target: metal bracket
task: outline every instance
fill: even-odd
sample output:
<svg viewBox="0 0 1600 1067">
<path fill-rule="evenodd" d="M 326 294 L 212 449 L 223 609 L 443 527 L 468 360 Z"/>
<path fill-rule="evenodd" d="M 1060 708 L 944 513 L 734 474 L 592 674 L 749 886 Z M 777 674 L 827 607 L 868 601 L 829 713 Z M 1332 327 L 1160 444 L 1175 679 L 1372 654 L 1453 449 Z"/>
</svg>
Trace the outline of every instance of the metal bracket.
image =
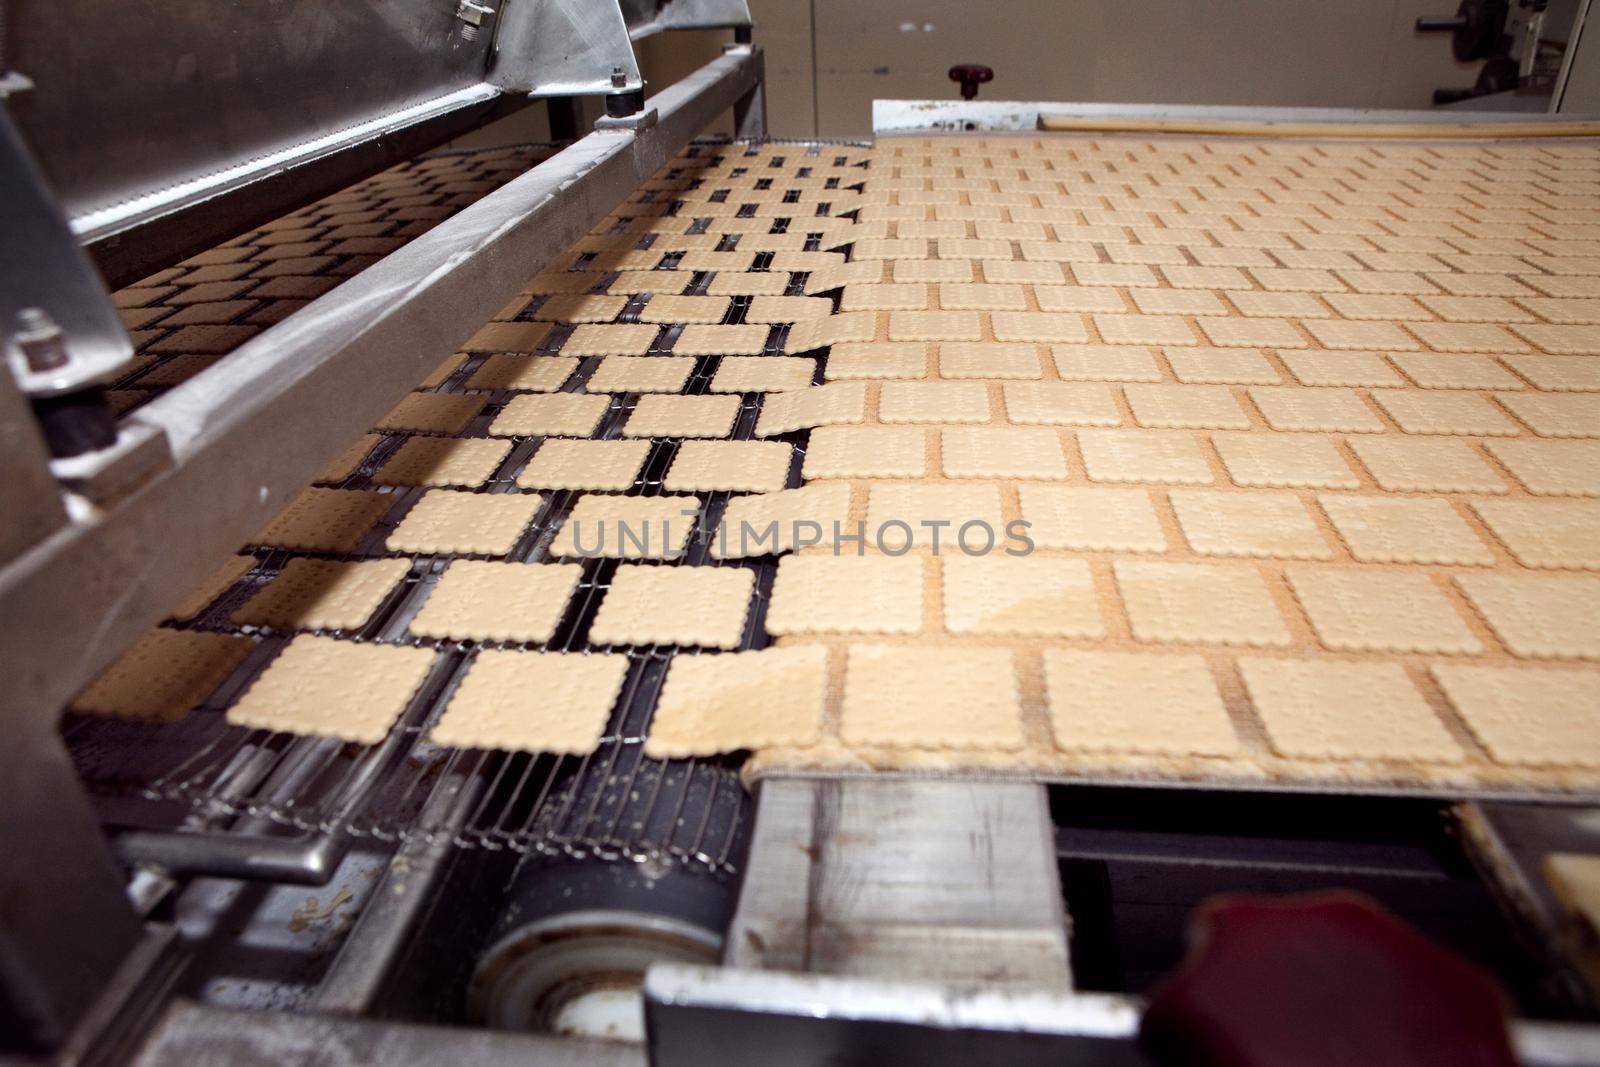
<svg viewBox="0 0 1600 1067">
<path fill-rule="evenodd" d="M 5 234 L 5 256 L 0 261 L 0 333 L 5 339 L 5 354 L 24 392 L 31 397 L 62 395 L 102 381 L 132 360 L 133 346 L 98 274 L 79 244 L 4 107 L 0 105 L 0 228 Z M 20 344 L 25 334 L 48 330 L 55 331 L 52 348 L 61 358 L 30 358 Z"/>
<path fill-rule="evenodd" d="M 493 58 L 487 81 L 501 90 L 535 97 L 588 95 L 642 90 L 643 84 L 622 10 L 616 0 L 524 0 L 505 5 L 496 28 Z"/>
</svg>

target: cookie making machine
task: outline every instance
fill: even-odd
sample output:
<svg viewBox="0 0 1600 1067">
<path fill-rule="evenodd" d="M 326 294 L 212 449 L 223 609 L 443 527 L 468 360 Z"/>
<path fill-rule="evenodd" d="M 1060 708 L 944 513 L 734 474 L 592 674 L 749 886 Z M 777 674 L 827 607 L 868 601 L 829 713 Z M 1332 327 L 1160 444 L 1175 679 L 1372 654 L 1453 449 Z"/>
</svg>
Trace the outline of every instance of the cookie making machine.
<svg viewBox="0 0 1600 1067">
<path fill-rule="evenodd" d="M 966 780 L 764 779 L 752 796 L 729 761 L 648 761 L 616 744 L 580 761 L 473 752 L 422 762 L 403 732 L 366 751 L 308 738 L 242 746 L 197 729 L 180 748 L 127 755 L 138 739 L 110 728 L 68 756 L 60 721 L 69 699 L 536 273 L 730 107 L 738 139 L 764 138 L 763 62 L 742 0 L 386 0 L 358 6 L 170 2 L 134 9 L 73 1 L 0 7 L 0 176 L 6 236 L 0 310 L 12 374 L 1 375 L 0 659 L 10 731 L 0 756 L 5 805 L 0 824 L 0 1053 L 7 1062 L 774 1063 L 1141 1063 L 1142 992 L 1179 961 L 1187 915 L 1204 899 L 1226 890 L 1357 889 L 1497 971 L 1526 1017 L 1510 1029 L 1524 1063 L 1600 1063 L 1593 1018 L 1594 931 L 1580 928 L 1538 873 L 1546 852 L 1600 850 L 1600 821 L 1590 809 L 1416 797 L 1237 794 Z M 126 418 L 115 419 L 103 392 L 133 351 L 107 293 L 539 99 L 549 101 L 552 130 L 573 132 L 584 96 L 605 99 L 597 127 Z M 657 31 L 730 27 L 724 54 L 670 87 L 645 87 L 630 42 Z M 118 749 L 119 768 L 148 764 L 128 796 L 89 795 L 79 778 L 100 747 Z M 994 110 L 909 108 L 884 125 L 973 130 Z M 1418 998 L 1409 1011 L 1482 1012 L 1482 1000 Z M 1210 988 L 1247 997 L 1214 972 Z"/>
</svg>

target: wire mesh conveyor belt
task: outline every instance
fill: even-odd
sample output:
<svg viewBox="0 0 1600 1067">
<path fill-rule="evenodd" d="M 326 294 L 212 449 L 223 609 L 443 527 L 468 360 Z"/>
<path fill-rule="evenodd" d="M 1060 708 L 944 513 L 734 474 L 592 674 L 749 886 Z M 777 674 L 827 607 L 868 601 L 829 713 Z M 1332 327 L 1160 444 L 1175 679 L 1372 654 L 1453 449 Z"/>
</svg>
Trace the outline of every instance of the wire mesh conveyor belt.
<svg viewBox="0 0 1600 1067">
<path fill-rule="evenodd" d="M 347 553 L 331 554 L 253 546 L 254 566 L 193 619 L 167 625 L 201 632 L 256 636 L 257 642 L 245 661 L 197 710 L 165 726 L 69 714 L 63 731 L 80 771 L 111 821 L 136 828 L 182 821 L 187 830 L 223 829 L 242 820 L 269 832 L 340 833 L 389 841 L 448 840 L 459 846 L 640 860 L 663 857 L 729 871 L 736 862 L 743 798 L 736 757 L 657 760 L 644 756 L 643 743 L 671 660 L 705 650 L 670 646 L 608 646 L 590 641 L 590 625 L 619 565 L 616 559 L 588 558 L 553 636 L 543 643 L 450 640 L 412 635 L 407 628 L 452 560 L 492 558 L 475 553 L 400 553 L 385 542 L 427 488 L 381 485 L 372 477 L 415 432 L 385 432 L 352 473 L 318 487 L 379 491 L 391 499 L 384 517 Z M 383 742 L 370 746 L 231 725 L 223 714 L 295 634 L 235 624 L 233 613 L 295 559 L 345 560 L 406 559 L 410 569 L 359 630 L 305 630 L 347 641 L 427 648 L 437 653 L 425 680 Z M 480 651 L 484 649 L 621 654 L 629 661 L 621 691 L 597 748 L 583 756 L 440 748 L 426 736 Z M 697 493 L 698 511 L 687 552 L 654 566 L 748 567 L 756 576 L 739 650 L 765 647 L 764 616 L 776 558 L 713 559 L 710 540 L 731 494 Z M 538 511 L 503 561 L 541 563 L 580 492 L 544 490 Z M 515 481 L 544 438 L 501 435 L 510 451 L 476 494 L 534 494 Z M 640 473 L 621 496 L 658 496 L 682 438 L 653 438 Z M 617 440 L 640 394 L 613 394 L 590 440 Z M 456 438 L 487 439 L 488 429 L 514 392 L 479 389 L 485 405 Z M 427 801 L 436 783 L 449 780 L 473 783 L 465 812 L 458 806 L 445 821 Z M 459 395 L 492 354 L 472 354 L 461 360 L 432 391 Z M 729 440 L 752 439 L 764 394 L 744 393 Z M 681 394 L 706 394 L 723 356 L 699 355 Z M 583 356 L 559 392 L 582 393 L 604 356 Z M 808 431 L 775 437 L 792 448 L 787 485 L 798 486 Z M 559 355 L 575 326 L 557 323 L 538 346 L 539 356 Z M 669 353 L 684 324 L 661 325 L 649 355 Z M 721 324 L 742 324 L 751 297 L 734 296 Z M 633 294 L 612 322 L 636 323 L 645 300 Z M 782 353 L 789 326 L 770 325 L 765 353 Z M 544 300 L 536 296 L 511 321 L 532 322 Z M 792 272 L 783 292 L 802 295 L 807 274 Z M 712 274 L 700 271 L 685 295 L 703 294 Z M 687 233 L 704 233 L 711 219 L 698 219 Z M 763 252 L 752 266 L 765 271 L 773 256 Z M 628 219 L 617 219 L 609 233 L 627 233 Z M 660 269 L 675 268 L 681 254 L 668 254 Z M 705 145 L 689 149 L 689 157 L 721 149 Z M 579 270 L 594 258 L 585 254 L 570 264 Z M 815 250 L 821 235 L 812 234 L 804 247 Z"/>
</svg>

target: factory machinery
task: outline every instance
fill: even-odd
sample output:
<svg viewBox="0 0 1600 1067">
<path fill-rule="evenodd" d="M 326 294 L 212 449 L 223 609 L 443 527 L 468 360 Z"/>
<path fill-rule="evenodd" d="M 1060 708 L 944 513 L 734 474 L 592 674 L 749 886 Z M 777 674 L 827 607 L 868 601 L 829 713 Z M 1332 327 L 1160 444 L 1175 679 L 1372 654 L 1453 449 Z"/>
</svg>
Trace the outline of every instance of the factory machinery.
<svg viewBox="0 0 1600 1067">
<path fill-rule="evenodd" d="M 571 248 L 590 256 L 676 194 L 708 163 L 760 190 L 763 171 L 804 178 L 816 192 L 788 218 L 758 202 L 737 210 L 759 273 L 782 256 L 838 248 L 826 236 L 856 214 L 870 169 L 867 146 L 765 140 L 762 53 L 741 0 L 387 0 L 363 5 L 166 3 L 124 10 L 70 0 L 0 8 L 0 176 L 6 236 L 0 310 L 11 374 L 0 374 L 0 659 L 10 730 L 0 753 L 0 1032 L 4 1062 L 773 1064 L 970 1062 L 1116 1064 L 1182 1061 L 1196 1025 L 1229 1035 L 1236 1062 L 1283 1062 L 1284 1022 L 1251 1014 L 1265 987 L 1300 992 L 1292 1038 L 1336 1044 L 1373 1017 L 1339 1009 L 1377 988 L 1390 1008 L 1364 1051 L 1407 1049 L 1407 1020 L 1432 1019 L 1437 1050 L 1466 1035 L 1486 1063 L 1599 1064 L 1597 908 L 1585 858 L 1600 852 L 1600 811 L 1582 777 L 1560 790 L 1527 789 L 1514 779 L 1391 781 L 1101 773 L 1089 767 L 1027 774 L 875 773 L 871 760 L 803 769 L 726 755 L 655 759 L 643 746 L 675 649 L 631 646 L 619 697 L 593 751 L 578 755 L 437 746 L 428 733 L 479 645 L 407 636 L 444 563 L 422 552 L 366 622 L 335 637 L 436 653 L 395 726 L 370 744 L 236 724 L 221 714 L 286 642 L 268 626 L 190 715 L 163 725 L 68 713 L 75 697 L 163 618 L 202 632 L 238 634 L 228 617 L 291 553 L 265 545 L 187 610 L 181 602 L 310 484 L 371 491 L 400 439 L 362 439 L 420 382 L 454 393 L 500 349 L 468 344 L 484 324 L 526 326 L 524 287 Z M 1166 122 L 1213 133 L 1235 123 L 1346 124 L 1346 114 L 1198 108 L 1127 109 L 957 101 L 880 103 L 879 139 L 1038 131 Z M 632 42 L 677 29 L 727 29 L 724 54 L 675 84 L 645 86 Z M 607 652 L 588 635 L 617 564 L 590 560 L 543 650 Z M 439 151 L 447 141 L 535 102 L 548 106 L 556 145 Z M 1361 120 L 1473 137 L 1516 116 L 1392 112 Z M 777 564 L 770 555 L 732 564 L 752 570 L 752 612 L 735 648 L 759 650 Z M 540 560 L 575 494 L 555 492 L 508 556 Z M 627 495 L 658 494 L 678 441 L 656 442 Z M 1361 937 L 1381 945 L 1379 972 L 1318 968 Z M 764 410 L 762 393 L 740 393 L 728 438 L 753 440 Z M 1216 905 L 1216 895 L 1317 891 L 1360 892 L 1392 918 L 1342 894 Z M 536 445 L 522 435 L 484 491 L 504 491 Z M 796 266 L 774 295 L 839 295 Z M 682 390 L 706 394 L 722 356 L 698 356 Z M 606 410 L 592 434 L 614 439 L 635 395 Z M 751 296 L 734 295 L 720 325 L 756 323 Z M 1193 917 L 1204 914 L 1211 949 L 1185 959 Z M 592 132 L 577 130 L 584 97 L 605 102 Z M 784 322 L 756 350 L 797 351 Z M 699 137 L 731 108 L 734 142 Z M 703 519 L 731 506 L 729 492 L 708 493 Z M 787 482 L 800 485 L 801 431 Z M 640 322 L 636 297 L 613 320 Z"/>
</svg>

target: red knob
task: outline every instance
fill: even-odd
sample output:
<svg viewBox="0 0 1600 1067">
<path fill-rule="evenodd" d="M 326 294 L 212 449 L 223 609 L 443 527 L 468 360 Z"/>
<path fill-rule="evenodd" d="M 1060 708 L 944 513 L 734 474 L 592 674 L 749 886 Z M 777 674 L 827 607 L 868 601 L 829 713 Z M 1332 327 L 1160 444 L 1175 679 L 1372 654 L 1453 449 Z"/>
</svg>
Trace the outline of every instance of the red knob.
<svg viewBox="0 0 1600 1067">
<path fill-rule="evenodd" d="M 1354 1063 L 1396 1067 L 1516 1067 L 1506 1027 L 1506 1001 L 1489 975 L 1354 893 L 1321 893 L 1284 897 L 1223 897 L 1207 903 L 1199 912 L 1189 955 L 1180 969 L 1155 992 L 1142 1025 L 1141 1044 L 1159 1064 L 1198 1067 L 1343 1067 Z"/>
<path fill-rule="evenodd" d="M 949 68 L 948 75 L 950 79 L 961 83 L 961 94 L 963 99 L 974 99 L 978 92 L 978 85 L 994 80 L 993 70 L 986 66 L 970 64 L 961 64 Z"/>
</svg>

